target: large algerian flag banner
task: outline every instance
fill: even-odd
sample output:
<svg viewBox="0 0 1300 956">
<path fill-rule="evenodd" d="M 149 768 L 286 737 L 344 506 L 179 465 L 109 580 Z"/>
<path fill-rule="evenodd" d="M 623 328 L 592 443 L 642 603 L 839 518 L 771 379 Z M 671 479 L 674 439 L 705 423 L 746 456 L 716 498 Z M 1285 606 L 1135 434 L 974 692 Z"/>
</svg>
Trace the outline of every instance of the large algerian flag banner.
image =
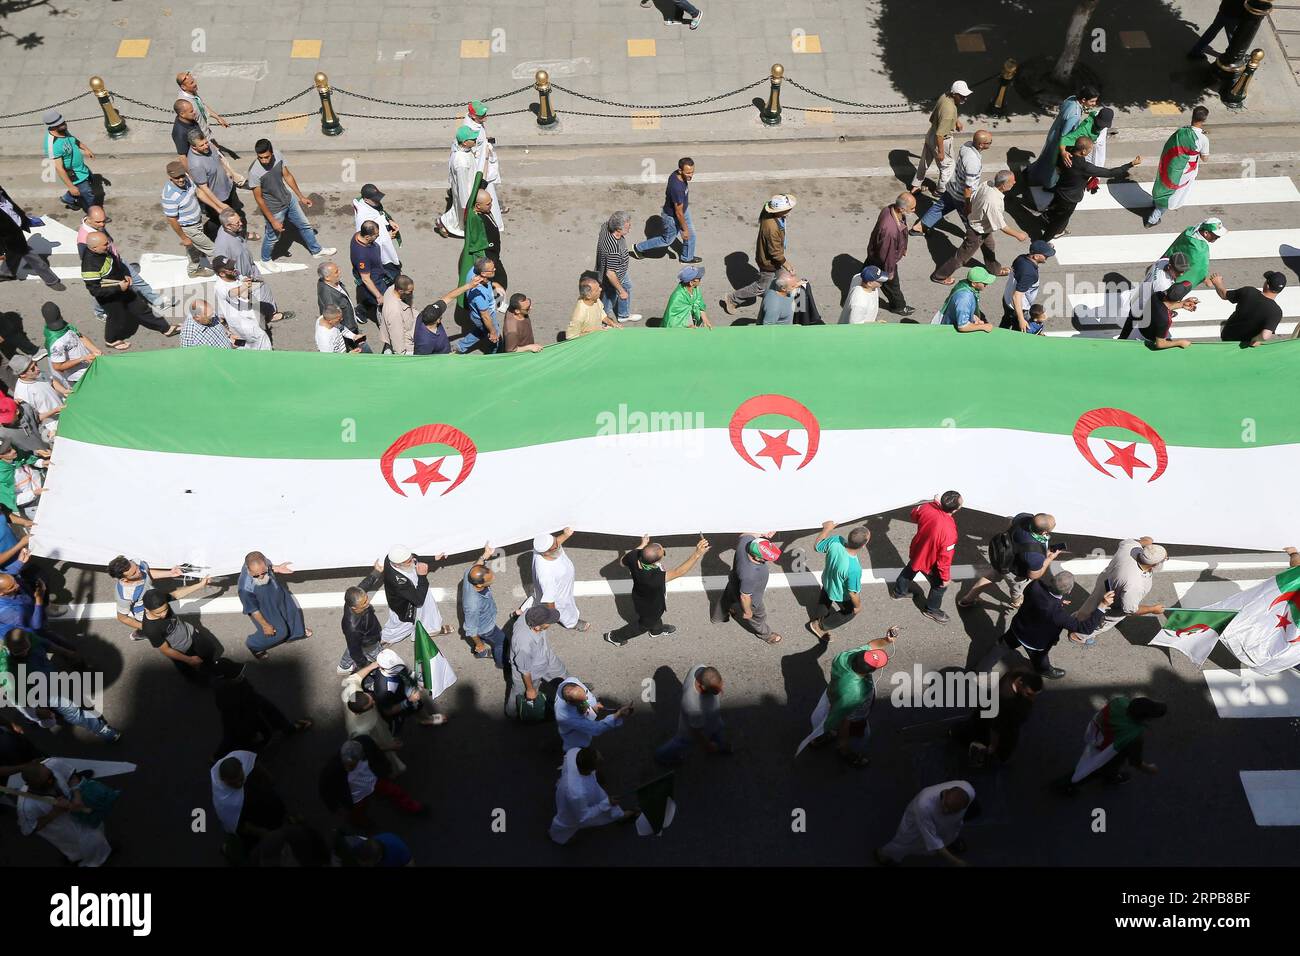
<svg viewBox="0 0 1300 956">
<path fill-rule="evenodd" d="M 1175 209 L 1181 207 L 1186 198 L 1190 185 L 1195 179 L 1199 170 L 1199 152 L 1209 148 L 1203 133 L 1193 127 L 1187 126 L 1179 129 L 1166 141 L 1159 163 L 1152 191 L 1152 195 L 1155 205 L 1162 208 Z"/>
<path fill-rule="evenodd" d="M 1203 662 L 1220 639 L 1245 667 L 1265 675 L 1277 674 L 1300 663 L 1300 565 L 1284 571 L 1273 578 L 1204 609 L 1169 611 L 1165 627 L 1150 644 L 1177 648 L 1198 664 Z"/>
<path fill-rule="evenodd" d="M 436 698 L 448 687 L 456 681 L 456 676 L 451 666 L 421 622 L 417 621 L 414 640 L 417 678 L 420 686 L 429 693 L 430 698 Z"/>
<path fill-rule="evenodd" d="M 60 422 L 46 491 L 40 500 L 33 551 L 44 556 L 102 565 L 121 552 L 163 568 L 188 562 L 214 574 L 235 571 L 253 548 L 308 569 L 364 567 L 397 544 L 425 553 L 478 551 L 485 539 L 504 545 L 563 527 L 626 536 L 738 531 L 758 525 L 791 530 L 816 527 L 830 514 L 848 518 L 894 510 L 954 487 L 972 509 L 1010 515 L 1025 509 L 1025 487 L 1066 532 L 1117 538 L 1146 533 L 1162 543 L 1269 549 L 1279 546 L 1277 512 L 1239 502 L 1242 475 L 1300 475 L 1300 425 L 1293 394 L 1300 373 L 1300 343 L 1246 350 L 1206 345 L 1157 353 L 1127 342 L 1056 339 L 1005 332 L 964 336 L 947 327 L 883 325 L 620 330 L 597 333 L 535 353 L 454 358 L 187 349 L 103 356 L 78 383 Z M 176 412 L 141 416 L 163 396 Z"/>
</svg>

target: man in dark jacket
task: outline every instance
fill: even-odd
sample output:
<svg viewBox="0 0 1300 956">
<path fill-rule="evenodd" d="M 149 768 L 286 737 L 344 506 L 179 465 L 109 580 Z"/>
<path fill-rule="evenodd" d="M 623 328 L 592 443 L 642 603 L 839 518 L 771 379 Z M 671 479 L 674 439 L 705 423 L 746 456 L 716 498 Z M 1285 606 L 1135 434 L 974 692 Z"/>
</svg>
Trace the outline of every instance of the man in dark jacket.
<svg viewBox="0 0 1300 956">
<path fill-rule="evenodd" d="M 744 287 L 727 294 L 721 302 L 723 309 L 733 315 L 738 306 L 750 304 L 762 297 L 780 272 L 796 273 L 786 256 L 786 218 L 797 202 L 794 197 L 782 194 L 773 197 L 760 212 L 754 262 L 759 271 L 758 278 Z"/>
<path fill-rule="evenodd" d="M 1099 167 L 1086 159 L 1093 150 L 1094 141 L 1086 137 L 1080 137 L 1066 155 L 1069 163 L 1063 157 L 1053 200 L 1045 212 L 1043 239 L 1049 242 L 1058 237 L 1067 234 L 1067 227 L 1078 203 L 1082 201 L 1086 186 L 1093 177 L 1110 179 L 1125 176 L 1131 168 L 1141 165 L 1141 155 L 1126 163 L 1112 168 Z"/>
<path fill-rule="evenodd" d="M 885 296 L 887 309 L 902 317 L 907 317 L 915 312 L 915 308 L 907 305 L 898 276 L 898 265 L 907 252 L 909 230 L 907 215 L 915 212 L 916 201 L 911 192 L 902 192 L 892 203 L 881 210 L 870 235 L 865 261 L 865 265 L 874 265 L 890 278 L 881 284 L 881 293 Z"/>
<path fill-rule="evenodd" d="M 1064 599 L 1074 588 L 1074 574 L 1062 570 L 1054 576 L 1047 575 L 1031 582 L 1025 591 L 1023 602 L 1002 640 L 1013 649 L 1022 646 L 1038 674 L 1051 679 L 1059 679 L 1065 675 L 1065 670 L 1051 665 L 1048 655 L 1050 650 L 1059 641 L 1062 630 L 1068 630 L 1081 635 L 1091 634 L 1102 622 L 1115 597 L 1114 591 L 1107 591 L 1098 607 L 1087 619 L 1082 619 L 1068 609 L 1069 601 Z"/>
<path fill-rule="evenodd" d="M 335 263 L 331 261 L 320 264 L 318 268 L 317 299 L 319 312 L 323 314 L 328 306 L 336 306 L 341 310 L 343 327 L 354 335 L 358 333 L 357 318 L 351 296 L 341 278 L 341 271 Z"/>
<path fill-rule="evenodd" d="M 1020 731 L 1031 715 L 1034 700 L 1043 687 L 1042 675 L 1023 669 L 1012 669 L 1001 677 L 998 688 L 997 708 L 991 714 L 980 708 L 974 709 L 966 722 L 953 727 L 949 734 L 956 742 L 970 747 L 971 762 L 980 766 L 990 753 L 1001 763 L 1008 762 L 1017 746 Z"/>
<path fill-rule="evenodd" d="M 180 326 L 155 316 L 147 301 L 133 287 L 133 280 L 126 264 L 111 248 L 108 236 L 100 231 L 87 235 L 86 249 L 81 258 L 81 274 L 89 294 L 98 302 L 106 314 L 104 335 L 108 346 L 120 349 L 130 347 L 127 341 L 142 324 L 168 337 L 179 333 Z"/>
<path fill-rule="evenodd" d="M 431 567 L 408 548 L 396 547 L 390 551 L 383 564 L 383 586 L 390 614 L 382 629 L 382 641 L 386 644 L 398 642 L 414 634 L 416 620 L 422 623 L 429 635 L 450 634 L 454 627 L 444 624 L 434 598 L 430 593 L 427 576 Z M 433 560 L 440 561 L 445 558 L 445 554 L 437 554 Z"/>
<path fill-rule="evenodd" d="M 367 809 L 372 796 L 377 793 L 387 799 L 402 812 L 413 815 L 427 815 L 426 807 L 391 779 L 392 771 L 388 760 L 370 736 L 362 735 L 343 743 L 338 753 L 330 758 L 319 777 L 318 789 L 323 802 L 329 811 L 345 815 L 352 826 L 368 827 Z"/>
<path fill-rule="evenodd" d="M 355 586 L 348 588 L 345 592 L 345 606 L 342 617 L 341 625 L 346 647 L 338 663 L 337 672 L 340 676 L 346 676 L 354 673 L 376 658 L 380 650 L 382 629 L 371 602 L 370 594 L 382 584 L 385 569 L 383 562 L 377 560 L 371 573 Z"/>
<path fill-rule="evenodd" d="M 39 273 L 49 285 L 57 284 L 58 280 L 32 251 L 26 235 L 37 227 L 30 216 L 16 203 L 4 188 L 0 185 L 0 249 L 7 271 L 0 273 L 0 282 L 20 278 L 19 271 L 25 260 L 28 268 Z"/>
<path fill-rule="evenodd" d="M 247 679 L 245 665 L 227 660 L 219 660 L 214 664 L 212 685 L 215 703 L 221 718 L 222 738 L 213 756 L 214 761 L 233 751 L 246 750 L 259 753 L 276 732 L 288 735 L 307 730 L 312 726 L 312 721 L 306 718 L 291 722 L 273 702 L 259 693 Z"/>
</svg>

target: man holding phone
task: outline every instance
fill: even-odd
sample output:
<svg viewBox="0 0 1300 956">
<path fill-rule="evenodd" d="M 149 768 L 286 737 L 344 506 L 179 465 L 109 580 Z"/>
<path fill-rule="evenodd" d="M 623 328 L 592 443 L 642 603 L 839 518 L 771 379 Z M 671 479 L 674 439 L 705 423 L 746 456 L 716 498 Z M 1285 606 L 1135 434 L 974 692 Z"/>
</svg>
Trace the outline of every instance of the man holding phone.
<svg viewBox="0 0 1300 956">
<path fill-rule="evenodd" d="M 1080 610 L 1080 617 L 1085 618 L 1102 605 L 1107 594 L 1113 592 L 1114 602 L 1093 634 L 1100 634 L 1114 627 L 1128 616 L 1159 615 L 1164 614 L 1164 604 L 1143 604 L 1154 583 L 1154 572 L 1160 568 L 1167 558 L 1167 551 L 1149 536 L 1138 539 L 1126 539 L 1120 542 L 1116 555 L 1098 579 L 1091 594 Z M 1072 630 L 1070 640 L 1075 643 L 1090 646 L 1096 643 L 1095 636 L 1087 636 Z"/>
<path fill-rule="evenodd" d="M 1055 517 L 1046 513 L 1021 513 L 1012 518 L 1009 528 L 990 539 L 988 552 L 995 577 L 982 576 L 956 601 L 958 608 L 967 609 L 972 607 L 981 592 L 1000 580 L 1008 587 L 1011 608 L 1020 608 L 1024 593 L 1030 582 L 1042 578 L 1065 549 L 1061 542 L 1052 543 L 1050 539 L 1056 525 Z"/>
</svg>

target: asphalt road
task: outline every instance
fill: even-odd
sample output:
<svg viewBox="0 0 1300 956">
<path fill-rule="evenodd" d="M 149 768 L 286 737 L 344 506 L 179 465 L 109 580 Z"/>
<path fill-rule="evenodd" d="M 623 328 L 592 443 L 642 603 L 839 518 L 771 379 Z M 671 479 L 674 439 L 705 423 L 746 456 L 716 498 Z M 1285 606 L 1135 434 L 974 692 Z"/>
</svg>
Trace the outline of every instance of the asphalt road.
<svg viewBox="0 0 1300 956">
<path fill-rule="evenodd" d="M 872 721 L 871 768 L 853 771 L 821 752 L 792 759 L 835 653 L 903 625 L 889 672 L 973 667 L 985 659 L 1006 619 L 993 602 L 959 617 L 941 627 L 869 582 L 860 619 L 838 631 L 826 651 L 803 628 L 815 589 L 771 590 L 769 610 L 785 641 L 769 648 L 732 625 L 710 625 L 704 593 L 670 594 L 674 635 L 613 648 L 598 639 L 628 612 L 626 597 L 594 596 L 580 600 L 592 632 L 559 634 L 554 645 L 573 673 L 637 708 L 630 722 L 601 741 L 612 789 L 623 793 L 657 774 L 650 753 L 674 728 L 680 679 L 693 663 L 715 663 L 727 679 L 723 713 L 738 750 L 732 758 L 693 756 L 677 776 L 678 820 L 662 839 L 638 839 L 627 828 L 584 834 L 566 849 L 552 846 L 544 833 L 554 808 L 555 727 L 517 727 L 501 718 L 501 675 L 454 638 L 443 644 L 459 680 L 439 702 L 452 719 L 443 729 L 407 728 L 403 785 L 431 804 L 431 819 L 411 822 L 379 807 L 374 820 L 408 838 L 420 862 L 450 864 L 862 864 L 892 833 L 906 801 L 924 785 L 967 775 L 983 798 L 985 816 L 967 830 L 971 861 L 978 864 L 1279 865 L 1295 860 L 1298 831 L 1256 827 L 1237 775 L 1243 769 L 1294 769 L 1299 720 L 1221 720 L 1197 666 L 1146 644 L 1157 627 L 1151 620 L 1130 622 L 1092 649 L 1062 648 L 1054 660 L 1070 672 L 1041 697 L 1014 762 L 995 776 L 969 772 L 942 738 L 951 709 L 893 707 L 882 684 Z M 793 192 L 801 203 L 791 222 L 791 258 L 831 303 L 860 260 L 876 210 L 901 188 L 889 175 L 849 175 L 844 170 L 903 168 L 899 143 L 847 143 L 805 148 L 708 146 L 505 153 L 503 194 L 512 207 L 504 242 L 512 289 L 531 293 L 539 340 L 550 342 L 567 322 L 579 272 L 590 264 L 598 227 L 614 208 L 634 209 L 638 225 L 660 206 L 662 187 L 635 181 L 649 159 L 662 175 L 682 153 L 695 155 L 701 175 L 691 194 L 713 302 L 748 264 L 757 209 L 772 192 Z M 184 684 L 160 655 L 112 620 L 59 623 L 107 680 L 106 714 L 126 735 L 112 750 L 68 732 L 29 731 L 47 752 L 137 761 L 111 822 L 125 865 L 218 865 L 220 836 L 191 828 L 193 810 L 210 807 L 207 761 L 219 731 L 210 695 Z M 351 232 L 350 200 L 362 182 L 380 183 L 408 239 L 402 250 L 417 284 L 417 306 L 451 288 L 458 247 L 434 236 L 430 223 L 441 208 L 445 153 L 358 155 L 354 181 L 340 183 L 340 156 L 288 155 L 300 182 L 320 200 L 313 212 L 325 243 L 345 248 Z M 336 604 L 306 612 L 316 637 L 250 665 L 251 681 L 291 717 L 310 716 L 317 724 L 308 734 L 271 745 L 263 758 L 293 808 L 314 824 L 329 823 L 315 792 L 318 770 L 343 737 L 335 664 L 342 647 Z M 1149 733 L 1149 756 L 1162 770 L 1118 788 L 1091 787 L 1070 801 L 1048 793 L 1047 782 L 1074 765 L 1085 724 L 1097 705 L 1111 694 L 1138 692 L 1165 699 L 1171 713 Z M 113 169 L 112 233 L 130 253 L 176 251 L 156 208 L 162 161 L 128 159 Z M 52 293 L 33 282 L 3 285 L 4 354 L 39 334 L 38 304 L 48 296 L 101 341 L 82 288 Z M 1241 176 L 1240 159 L 1257 158 L 1256 175 L 1295 175 L 1297 136 L 1244 128 L 1215 142 L 1219 160 L 1204 176 Z M 277 297 L 300 315 L 277 331 L 277 348 L 311 348 L 314 272 L 274 276 Z M 1297 204 L 1188 208 L 1165 219 L 1170 231 L 1211 213 L 1251 229 L 1295 227 Z M 569 544 L 581 581 L 622 580 L 616 558 L 631 542 L 582 533 Z M 1280 556 L 1244 556 L 1255 568 L 1163 572 L 1152 596 L 1172 605 L 1179 581 L 1257 579 L 1275 573 Z M 898 568 L 911 531 L 904 513 L 869 518 L 872 568 Z M 678 267 L 663 261 L 633 264 L 639 311 L 657 317 Z M 111 600 L 110 580 L 101 572 L 59 567 L 55 597 L 83 604 Z M 5 161 L 0 172 L 19 201 L 71 224 L 27 165 Z M 944 292 L 925 280 L 932 260 L 917 242 L 901 274 L 919 317 L 936 308 Z M 0 864 L 53 863 L 52 849 L 0 823 Z M 507 545 L 497 591 L 502 619 L 528 575 L 525 545 Z M 1104 236 L 1142 231 L 1135 213 L 1079 212 L 1074 234 Z M 970 564 L 1002 520 L 963 511 L 957 564 Z M 821 569 L 807 529 L 779 533 L 788 572 Z M 202 620 L 239 659 L 250 625 L 237 614 L 204 613 Z M 295 594 L 336 594 L 361 576 L 360 571 L 292 577 Z M 724 574 L 738 529 L 704 530 L 714 545 L 698 574 Z M 1265 265 L 1255 260 L 1223 264 L 1229 285 L 1254 283 Z M 454 589 L 471 555 L 459 555 L 433 573 L 435 587 Z M 1049 283 L 1100 276 L 1106 266 L 1066 269 L 1054 263 L 1043 270 Z M 1157 141 L 1113 145 L 1112 157 L 1152 156 Z M 997 138 L 989 163 L 1039 145 Z M 1060 529 L 1081 556 L 1114 546 Z M 1278 549 L 1300 538 L 1293 515 L 1280 514 Z M 685 556 L 693 541 L 669 539 L 670 563 Z M 135 348 L 174 347 L 142 329 Z M 935 233 L 929 252 L 946 255 L 950 238 Z M 1108 812 L 1105 833 L 1092 829 L 1094 808 Z M 1206 667 L 1235 667 L 1230 657 L 1217 653 Z M 496 810 L 505 810 L 505 832 L 492 829 Z M 943 490 L 942 474 L 918 498 Z M 1197 555 L 1208 549 L 1181 547 L 1173 555 Z M 298 246 L 290 261 L 312 262 Z M 1094 577 L 1080 574 L 1080 598 Z"/>
</svg>

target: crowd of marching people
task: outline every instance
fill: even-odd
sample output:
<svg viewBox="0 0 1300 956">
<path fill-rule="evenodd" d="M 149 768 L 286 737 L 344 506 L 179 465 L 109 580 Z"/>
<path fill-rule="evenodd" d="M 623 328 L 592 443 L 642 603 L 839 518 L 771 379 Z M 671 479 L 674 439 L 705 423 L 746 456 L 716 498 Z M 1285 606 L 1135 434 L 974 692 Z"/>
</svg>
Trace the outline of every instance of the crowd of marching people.
<svg viewBox="0 0 1300 956">
<path fill-rule="evenodd" d="M 43 306 L 44 348 L 8 360 L 12 381 L 0 395 L 0 668 L 51 673 L 83 666 L 75 645 L 54 628 L 42 563 L 27 548 L 60 413 L 78 380 L 103 356 L 129 349 L 141 325 L 185 348 L 273 350 L 276 326 L 296 316 L 274 293 L 274 261 L 291 241 L 303 244 L 318 270 L 314 341 L 319 352 L 417 355 L 539 351 L 527 294 L 511 290 L 501 247 L 508 213 L 488 104 L 471 101 L 448 154 L 449 203 L 434 231 L 463 245 L 455 278 L 421 293 L 402 256 L 403 227 L 385 207 L 382 185 L 367 183 L 353 202 L 354 230 L 338 248 L 323 245 L 310 218 L 314 207 L 279 147 L 262 137 L 242 159 L 227 121 L 202 98 L 193 74 L 177 76 L 172 154 L 160 160 L 160 216 L 187 256 L 186 278 L 207 283 L 205 295 L 183 303 L 153 289 L 112 232 L 104 179 L 89 168 L 95 158 L 56 110 L 47 113 L 44 149 L 65 189 L 63 204 L 83 216 L 76 235 L 86 301 Z M 435 642 L 457 631 L 440 610 L 427 576 L 444 557 L 396 546 L 345 594 L 335 646 L 346 737 L 319 773 L 319 797 L 336 824 L 323 832 L 290 810 L 260 758 L 268 740 L 310 731 L 313 719 L 287 716 L 250 679 L 258 661 L 314 634 L 285 582 L 293 566 L 250 551 L 234 587 L 251 627 L 243 653 L 228 648 L 177 603 L 212 586 L 187 568 L 153 569 L 141 555 L 122 555 L 109 564 L 123 639 L 147 643 L 169 660 L 181 679 L 205 688 L 221 717 L 222 737 L 209 756 L 212 802 L 231 862 L 399 866 L 414 860 L 402 836 L 374 828 L 369 814 L 377 796 L 411 817 L 429 814 L 425 802 L 399 784 L 406 728 L 449 723 L 436 701 L 451 668 Z M 960 112 L 972 90 L 959 80 L 937 99 L 914 180 L 877 217 L 837 322 L 857 325 L 913 316 L 897 274 L 910 242 L 958 213 L 962 243 L 929 277 L 950 291 L 932 320 L 957 332 L 1041 333 L 1054 320 L 1039 300 L 1040 272 L 1084 196 L 1143 162 L 1108 158 L 1115 115 L 1087 85 L 1064 102 L 1035 161 L 1020 171 L 982 169 L 994 136 L 982 128 L 967 134 Z M 503 608 L 490 546 L 462 573 L 457 594 L 468 652 L 503 671 L 505 717 L 521 724 L 554 723 L 560 770 L 550 837 L 563 845 L 585 828 L 638 819 L 639 808 L 607 790 L 596 739 L 632 718 L 633 706 L 601 695 L 568 669 L 550 641 L 557 629 L 587 633 L 593 626 L 578 608 L 568 528 L 533 540 L 527 599 Z M 952 732 L 973 766 L 1009 761 L 1044 683 L 1064 676 L 1049 654 L 1062 639 L 1086 647 L 1126 618 L 1164 613 L 1148 596 L 1167 551 L 1149 538 L 1127 538 L 1077 608 L 1073 575 L 1052 568 L 1061 555 L 1051 514 L 1026 512 L 989 542 L 989 571 L 954 602 L 960 610 L 975 608 L 992 587 L 1005 587 L 1009 621 L 1003 640 L 1015 663 L 1000 675 L 997 719 L 972 718 Z M 87 702 L 59 698 L 0 722 L 0 778 L 16 801 L 20 830 L 46 838 L 69 862 L 99 866 L 112 852 L 104 827 L 117 791 L 74 761 L 45 755 L 23 727 L 80 727 L 112 745 L 123 735 Z M 674 253 L 681 271 L 657 322 L 664 330 L 712 326 L 690 200 L 696 162 L 684 156 L 667 179 L 659 232 L 632 244 L 632 213 L 618 210 L 599 224 L 593 267 L 581 273 L 565 341 L 639 322 L 631 263 Z M 1285 275 L 1268 270 L 1260 284 L 1230 288 L 1210 262 L 1226 224 L 1212 216 L 1186 227 L 1123 300 L 1120 335 L 1157 350 L 1191 345 L 1173 331 L 1175 313 L 1195 310 L 1202 287 L 1236 306 L 1220 337 L 1248 348 L 1276 337 Z M 757 325 L 824 325 L 806 263 L 790 261 L 798 198 L 777 193 L 758 207 L 754 281 L 724 292 L 717 304 L 728 317 L 752 308 Z M 869 765 L 861 735 L 899 630 L 865 641 L 858 623 L 854 647 L 838 650 L 805 747 L 832 751 L 853 768 Z M 1108 701 L 1088 726 L 1085 753 L 1057 787 L 1069 793 L 1090 777 L 1122 783 L 1130 767 L 1152 773 L 1143 733 L 1167 708 L 1146 696 L 1120 696 Z M 950 490 L 913 508 L 915 536 L 891 597 L 912 600 L 917 578 L 926 581 L 918 608 L 928 621 L 943 625 L 962 495 Z M 612 649 L 680 627 L 668 622 L 668 582 L 692 572 L 712 544 L 702 539 L 680 563 L 647 535 L 619 559 L 632 588 L 633 619 L 597 632 Z M 907 807 L 894 839 L 875 852 L 882 865 L 927 852 L 962 864 L 961 823 L 978 808 L 978 794 L 967 780 L 924 788 Z M 815 548 L 824 558 L 818 604 L 805 629 L 824 647 L 858 621 L 869 529 L 826 522 Z M 763 602 L 770 573 L 783 559 L 775 532 L 747 532 L 737 538 L 726 587 L 712 600 L 712 616 L 775 646 L 784 639 Z M 711 663 L 698 663 L 684 677 L 678 728 L 653 756 L 667 770 L 681 765 L 692 751 L 724 756 L 732 750 L 720 712 L 725 676 Z M 1145 222 L 1151 226 L 1181 206 L 1210 147 L 1205 107 L 1196 107 L 1168 143 Z M 26 240 L 38 222 L 0 189 L 4 277 L 56 279 Z M 1005 208 L 1016 187 L 1035 216 L 1034 188 L 1050 195 L 1035 236 L 1017 226 Z M 980 297 L 1000 282 L 1000 309 Z"/>
</svg>

